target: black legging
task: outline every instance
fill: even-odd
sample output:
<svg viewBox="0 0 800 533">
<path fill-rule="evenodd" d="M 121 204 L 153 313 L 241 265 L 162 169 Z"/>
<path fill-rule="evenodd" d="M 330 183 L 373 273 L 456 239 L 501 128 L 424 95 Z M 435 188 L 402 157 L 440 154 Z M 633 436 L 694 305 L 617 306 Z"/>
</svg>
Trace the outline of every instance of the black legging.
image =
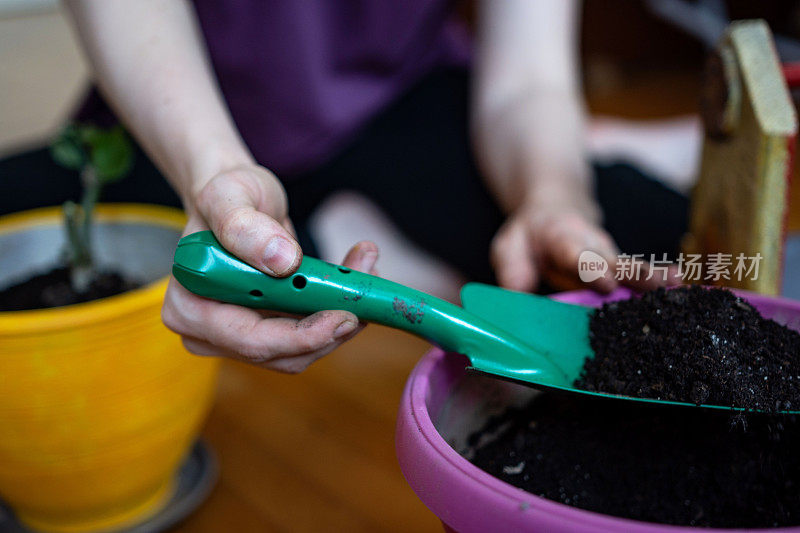
<svg viewBox="0 0 800 533">
<path fill-rule="evenodd" d="M 292 219 L 298 231 L 301 245 L 309 255 L 318 255 L 306 223 L 316 207 L 332 193 L 343 190 L 358 191 L 379 205 L 411 240 L 465 274 L 469 279 L 490 282 L 494 280 L 488 257 L 489 244 L 504 218 L 485 186 L 474 163 L 468 133 L 468 72 L 452 69 L 431 73 L 363 128 L 343 150 L 320 168 L 301 175 L 284 177 Z M 680 239 L 686 229 L 688 207 L 686 198 L 646 176 L 628 164 L 594 165 L 597 198 L 604 212 L 605 226 L 625 253 L 677 254 Z M 76 173 L 57 167 L 45 148 L 13 156 L 0 162 L 0 214 L 47 205 L 57 205 L 80 194 Z M 142 202 L 179 206 L 178 198 L 146 156 L 139 151 L 131 176 L 106 188 L 103 199 L 109 202 Z"/>
</svg>

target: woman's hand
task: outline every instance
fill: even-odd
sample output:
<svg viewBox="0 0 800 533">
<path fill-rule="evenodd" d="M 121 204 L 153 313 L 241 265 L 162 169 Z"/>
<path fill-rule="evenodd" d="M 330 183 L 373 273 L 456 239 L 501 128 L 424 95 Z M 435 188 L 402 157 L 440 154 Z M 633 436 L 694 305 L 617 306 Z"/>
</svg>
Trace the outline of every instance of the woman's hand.
<svg viewBox="0 0 800 533">
<path fill-rule="evenodd" d="M 614 290 L 620 283 L 615 276 L 618 266 L 618 251 L 610 235 L 578 211 L 569 207 L 525 205 L 510 216 L 494 238 L 491 249 L 491 258 L 499 283 L 508 288 L 521 291 L 532 291 L 543 279 L 557 289 L 572 289 L 580 286 L 579 271 L 579 259 L 583 251 L 592 251 L 604 259 L 609 266 L 604 275 L 588 283 L 589 287 L 604 293 Z M 634 266 L 637 275 L 625 278 L 622 283 L 637 290 L 650 290 L 662 285 L 673 285 L 681 282 L 676 268 L 671 267 L 666 275 L 655 271 L 651 277 L 647 262 L 638 261 Z"/>
<path fill-rule="evenodd" d="M 600 225 L 600 210 L 593 197 L 591 173 L 585 153 L 583 139 L 583 111 L 579 100 L 572 95 L 550 91 L 539 91 L 525 94 L 490 113 L 479 114 L 474 133 L 479 160 L 490 185 L 501 204 L 510 214 L 493 241 L 490 255 L 500 285 L 516 290 L 532 291 L 544 280 L 557 289 L 580 288 L 579 259 L 582 252 L 591 251 L 603 258 L 609 266 L 603 276 L 588 282 L 589 286 L 601 292 L 611 292 L 621 283 L 637 290 L 648 290 L 678 283 L 677 269 L 671 269 L 666 276 L 656 272 L 650 274 L 648 263 L 640 260 L 626 269 L 625 276 L 617 276 L 618 250 L 612 238 Z"/>
<path fill-rule="evenodd" d="M 356 316 L 346 311 L 322 311 L 301 319 L 278 313 L 255 310 L 201 298 L 186 290 L 173 277 L 169 284 L 161 315 L 167 327 L 181 335 L 187 350 L 200 355 L 227 356 L 282 372 L 297 373 L 353 336 L 362 328 Z M 302 252 L 294 237 L 291 223 L 287 215 L 286 195 L 281 185 L 272 173 L 260 166 L 246 165 L 222 172 L 214 177 L 195 193 L 187 208 L 190 217 L 185 230 L 186 234 L 210 228 L 225 249 L 266 274 L 278 277 L 288 276 L 297 269 L 302 259 Z M 377 247 L 368 241 L 353 246 L 342 263 L 353 269 L 369 272 L 373 270 L 378 254 Z"/>
<path fill-rule="evenodd" d="M 560 289 L 579 285 L 578 259 L 582 251 L 593 250 L 609 263 L 605 277 L 592 281 L 591 286 L 602 291 L 611 291 L 618 285 L 615 279 L 617 251 L 612 239 L 600 226 L 600 211 L 593 198 L 590 168 L 587 161 L 584 138 L 584 114 L 577 63 L 580 5 L 576 0 L 483 0 L 479 5 L 474 90 L 472 106 L 472 134 L 477 158 L 489 186 L 501 206 L 510 215 L 492 243 L 491 256 L 499 282 L 506 287 L 519 290 L 533 290 L 543 278 Z M 642 267 L 643 277 L 630 283 L 643 288 L 655 285 L 657 277 L 647 280 L 646 267 Z"/>
<path fill-rule="evenodd" d="M 67 5 L 93 69 L 93 74 L 110 103 L 183 200 L 189 216 L 186 233 L 210 228 L 227 250 L 268 275 L 287 276 L 296 270 L 302 257 L 288 218 L 285 191 L 271 172 L 256 165 L 230 117 L 214 77 L 191 2 L 147 0 L 131 2 L 97 2 L 89 0 L 70 0 Z M 189 293 L 173 279 L 169 286 L 161 314 L 168 327 L 182 335 L 188 350 L 199 354 L 229 356 L 281 371 L 298 372 L 355 334 L 359 328 L 356 316 L 343 311 L 326 311 L 298 319 L 207 300 Z M 344 263 L 351 268 L 370 271 L 377 257 L 377 249 L 373 243 L 360 243 L 349 252 Z"/>
</svg>

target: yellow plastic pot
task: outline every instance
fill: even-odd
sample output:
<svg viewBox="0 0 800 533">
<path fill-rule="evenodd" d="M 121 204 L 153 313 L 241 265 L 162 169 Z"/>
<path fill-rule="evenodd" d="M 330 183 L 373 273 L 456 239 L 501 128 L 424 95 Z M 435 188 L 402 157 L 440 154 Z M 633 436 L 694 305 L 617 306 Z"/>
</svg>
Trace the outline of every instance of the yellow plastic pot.
<svg viewBox="0 0 800 533">
<path fill-rule="evenodd" d="M 0 313 L 0 496 L 26 526 L 41 531 L 76 532 L 107 530 L 134 524 L 156 513 L 172 494 L 174 475 L 196 437 L 212 401 L 219 361 L 186 353 L 178 337 L 161 324 L 160 311 L 174 248 L 185 218 L 179 210 L 143 205 L 107 205 L 98 207 L 95 237 L 98 262 L 147 282 L 143 288 L 102 300 L 52 309 Z M 52 267 L 62 248 L 61 210 L 57 207 L 0 217 L 0 288 Z"/>
</svg>

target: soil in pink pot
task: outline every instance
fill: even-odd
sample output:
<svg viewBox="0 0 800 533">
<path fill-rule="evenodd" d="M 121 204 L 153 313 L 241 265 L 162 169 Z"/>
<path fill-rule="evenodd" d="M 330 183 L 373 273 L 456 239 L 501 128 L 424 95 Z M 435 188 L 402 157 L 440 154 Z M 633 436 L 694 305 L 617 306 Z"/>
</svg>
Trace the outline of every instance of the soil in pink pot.
<svg viewBox="0 0 800 533">
<path fill-rule="evenodd" d="M 575 384 L 577 388 L 631 396 L 705 404 L 736 406 L 756 410 L 790 410 L 800 407 L 800 333 L 765 318 L 743 299 L 726 290 L 694 286 L 670 290 L 656 290 L 637 298 L 604 304 L 593 316 L 590 323 L 590 340 L 596 356 L 586 361 L 581 378 Z"/>
<path fill-rule="evenodd" d="M 614 516 L 675 525 L 749 528 L 800 525 L 800 423 L 795 416 L 760 414 L 733 415 L 730 411 L 667 407 L 544 393 L 525 408 L 508 410 L 471 436 L 469 459 L 477 466 L 496 477 L 529 492 L 567 505 Z M 691 287 L 668 291 L 661 290 L 633 299 L 603 305 L 591 319 L 591 332 L 596 358 L 587 362 L 577 387 L 634 396 L 770 410 L 800 408 L 800 334 L 763 317 L 745 301 L 728 292 Z"/>
<path fill-rule="evenodd" d="M 774 527 L 800 524 L 800 426 L 794 418 L 777 423 L 765 416 L 750 417 L 746 428 L 732 424 L 729 413 L 703 411 L 687 408 L 663 408 L 592 399 L 587 400 L 554 394 L 543 394 L 523 410 L 509 410 L 471 438 L 473 446 L 499 432 L 498 438 L 478 448 L 471 460 L 477 466 L 500 479 L 534 494 L 575 507 L 615 516 L 668 524 L 715 527 Z"/>
</svg>

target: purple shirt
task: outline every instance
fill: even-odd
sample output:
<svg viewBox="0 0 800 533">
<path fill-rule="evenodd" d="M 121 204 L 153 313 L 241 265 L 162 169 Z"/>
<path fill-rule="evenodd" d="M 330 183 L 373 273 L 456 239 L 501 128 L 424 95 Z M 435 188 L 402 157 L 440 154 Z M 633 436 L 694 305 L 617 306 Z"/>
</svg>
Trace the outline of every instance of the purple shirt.
<svg viewBox="0 0 800 533">
<path fill-rule="evenodd" d="M 437 66 L 465 64 L 468 56 L 467 31 L 453 18 L 450 0 L 195 0 L 196 9 L 220 86 L 240 133 L 258 161 L 280 175 L 289 175 L 308 170 L 324 162 L 346 143 L 362 125 L 413 83 Z"/>
</svg>

